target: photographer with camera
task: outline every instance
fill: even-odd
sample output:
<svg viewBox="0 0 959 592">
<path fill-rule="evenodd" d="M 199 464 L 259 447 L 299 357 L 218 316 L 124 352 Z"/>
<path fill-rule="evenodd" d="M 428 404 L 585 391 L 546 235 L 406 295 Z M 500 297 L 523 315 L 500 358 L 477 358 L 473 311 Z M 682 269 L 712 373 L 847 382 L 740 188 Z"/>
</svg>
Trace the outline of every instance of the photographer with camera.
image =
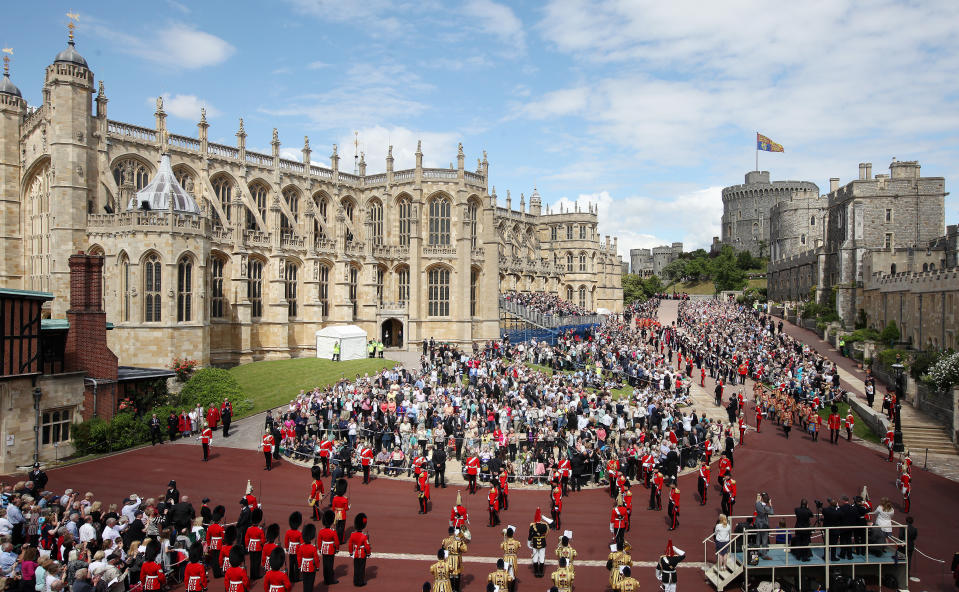
<svg viewBox="0 0 959 592">
<path fill-rule="evenodd" d="M 755 512 L 754 527 L 760 530 L 757 534 L 757 545 L 761 558 L 766 559 L 771 559 L 768 554 L 769 540 L 769 522 L 769 516 L 775 513 L 770 501 L 770 497 L 767 493 L 763 492 L 758 494 L 755 504 Z"/>
</svg>

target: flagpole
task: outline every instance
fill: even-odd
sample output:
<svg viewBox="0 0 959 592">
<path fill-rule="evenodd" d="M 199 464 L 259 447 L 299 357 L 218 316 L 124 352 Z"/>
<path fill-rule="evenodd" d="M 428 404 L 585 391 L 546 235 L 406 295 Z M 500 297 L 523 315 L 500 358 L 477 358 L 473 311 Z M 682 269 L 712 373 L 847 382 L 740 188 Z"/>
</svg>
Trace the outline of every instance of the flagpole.
<svg viewBox="0 0 959 592">
<path fill-rule="evenodd" d="M 755 158 L 756 166 L 755 170 L 759 172 L 758 161 L 758 151 L 759 153 L 758 144 L 758 131 L 757 133 L 757 139 L 755 145 Z"/>
</svg>

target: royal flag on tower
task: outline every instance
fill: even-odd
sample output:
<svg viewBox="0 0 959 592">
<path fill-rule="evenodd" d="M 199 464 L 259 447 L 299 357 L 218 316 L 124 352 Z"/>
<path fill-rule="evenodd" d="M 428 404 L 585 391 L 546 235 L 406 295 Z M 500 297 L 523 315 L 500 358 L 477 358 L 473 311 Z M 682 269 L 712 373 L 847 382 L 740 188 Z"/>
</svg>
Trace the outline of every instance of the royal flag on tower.
<svg viewBox="0 0 959 592">
<path fill-rule="evenodd" d="M 758 150 L 774 152 L 784 152 L 783 146 L 774 142 L 764 135 L 757 133 L 757 145 L 756 149 Z"/>
</svg>

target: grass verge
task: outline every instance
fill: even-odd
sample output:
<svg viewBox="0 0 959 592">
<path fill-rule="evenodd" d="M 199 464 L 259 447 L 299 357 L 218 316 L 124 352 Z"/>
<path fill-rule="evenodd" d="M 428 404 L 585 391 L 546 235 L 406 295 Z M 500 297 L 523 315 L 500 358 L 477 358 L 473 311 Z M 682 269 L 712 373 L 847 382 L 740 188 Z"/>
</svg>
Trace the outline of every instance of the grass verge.
<svg viewBox="0 0 959 592">
<path fill-rule="evenodd" d="M 853 431 L 854 435 L 864 440 L 878 444 L 882 441 L 879 436 L 873 432 L 857 413 L 853 411 L 855 419 L 855 423 Z M 841 425 L 843 426 L 840 433 L 843 438 L 845 437 L 844 421 L 849 409 L 849 405 L 845 403 L 838 403 L 838 413 L 842 421 Z M 823 427 L 823 431 L 828 438 L 828 426 L 827 421 L 832 409 L 828 408 L 818 410 L 819 415 L 824 418 Z M 820 438 L 824 435 L 820 433 Z"/>
</svg>

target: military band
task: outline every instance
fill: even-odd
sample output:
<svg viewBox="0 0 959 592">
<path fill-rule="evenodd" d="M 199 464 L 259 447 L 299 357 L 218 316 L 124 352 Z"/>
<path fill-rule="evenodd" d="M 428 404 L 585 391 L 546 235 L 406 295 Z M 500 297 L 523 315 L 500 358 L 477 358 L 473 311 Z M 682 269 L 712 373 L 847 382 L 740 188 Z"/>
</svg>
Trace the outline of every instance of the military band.
<svg viewBox="0 0 959 592">
<path fill-rule="evenodd" d="M 317 522 L 321 517 L 321 507 L 323 498 L 325 494 L 325 488 L 322 481 L 322 468 L 318 465 L 314 465 L 311 469 L 313 479 L 309 496 L 308 501 L 312 511 L 312 519 Z"/>
<path fill-rule="evenodd" d="M 531 550 L 531 561 L 535 577 L 540 578 L 545 577 L 545 559 L 546 541 L 548 530 L 548 525 L 542 515 L 540 508 L 537 507 L 533 522 L 530 525 L 528 535 L 528 546 Z"/>
</svg>

